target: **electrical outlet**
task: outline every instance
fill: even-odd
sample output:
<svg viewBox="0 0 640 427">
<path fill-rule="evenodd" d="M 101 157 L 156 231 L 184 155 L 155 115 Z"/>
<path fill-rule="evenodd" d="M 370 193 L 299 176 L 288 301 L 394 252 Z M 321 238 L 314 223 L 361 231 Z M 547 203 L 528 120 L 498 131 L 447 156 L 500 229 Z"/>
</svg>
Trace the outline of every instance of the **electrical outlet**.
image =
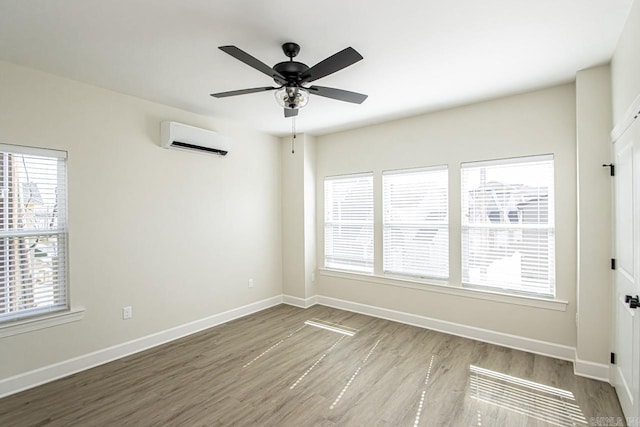
<svg viewBox="0 0 640 427">
<path fill-rule="evenodd" d="M 248 282 L 248 288 L 253 288 L 254 286 L 254 279 L 249 279 Z"/>
<path fill-rule="evenodd" d="M 315 271 L 312 271 L 311 274 L 311 282 L 315 282 L 316 278 Z"/>
<path fill-rule="evenodd" d="M 124 320 L 131 319 L 133 316 L 132 307 L 130 306 L 126 306 L 128 307 L 123 307 L 122 312 L 123 321 Z"/>
</svg>

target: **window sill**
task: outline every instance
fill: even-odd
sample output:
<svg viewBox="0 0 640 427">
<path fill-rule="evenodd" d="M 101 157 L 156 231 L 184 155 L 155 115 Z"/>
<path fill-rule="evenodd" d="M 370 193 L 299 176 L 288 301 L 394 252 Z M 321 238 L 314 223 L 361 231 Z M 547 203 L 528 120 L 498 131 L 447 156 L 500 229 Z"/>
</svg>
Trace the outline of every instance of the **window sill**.
<svg viewBox="0 0 640 427">
<path fill-rule="evenodd" d="M 320 275 L 331 277 L 354 280 L 377 284 L 401 287 L 444 294 L 504 303 L 538 308 L 557 311 L 566 311 L 568 302 L 563 300 L 539 298 L 528 296 L 507 294 L 503 293 L 490 291 L 457 287 L 438 281 L 433 280 L 429 281 L 422 281 L 418 279 L 412 279 L 383 276 L 349 272 L 322 268 L 318 269 Z"/>
<path fill-rule="evenodd" d="M 68 311 L 63 311 L 32 318 L 25 319 L 13 322 L 9 322 L 5 324 L 0 324 L 0 338 L 3 338 L 32 331 L 51 327 L 81 320 L 84 316 L 85 308 L 75 308 Z"/>
</svg>

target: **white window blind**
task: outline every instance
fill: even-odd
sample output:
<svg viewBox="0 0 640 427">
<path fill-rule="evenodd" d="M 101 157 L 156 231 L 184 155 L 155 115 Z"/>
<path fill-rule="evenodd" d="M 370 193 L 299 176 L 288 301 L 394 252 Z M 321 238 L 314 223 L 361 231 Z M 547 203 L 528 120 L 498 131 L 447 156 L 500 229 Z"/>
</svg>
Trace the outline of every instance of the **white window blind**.
<svg viewBox="0 0 640 427">
<path fill-rule="evenodd" d="M 553 155 L 484 162 L 466 163 L 461 165 L 462 179 L 462 280 L 464 284 L 486 287 L 516 293 L 525 293 L 543 296 L 555 296 L 554 203 L 554 170 Z"/>
<path fill-rule="evenodd" d="M 324 183 L 325 267 L 368 273 L 373 273 L 373 174 L 362 174 L 346 176 L 326 177 Z"/>
<path fill-rule="evenodd" d="M 385 273 L 431 278 L 447 279 L 449 274 L 448 253 L 448 172 L 446 166 L 426 169 L 383 172 L 383 264 Z"/>
<path fill-rule="evenodd" d="M 0 144 L 0 322 L 7 321 L 68 308 L 67 276 L 66 153 L 57 151 L 7 145 Z"/>
</svg>

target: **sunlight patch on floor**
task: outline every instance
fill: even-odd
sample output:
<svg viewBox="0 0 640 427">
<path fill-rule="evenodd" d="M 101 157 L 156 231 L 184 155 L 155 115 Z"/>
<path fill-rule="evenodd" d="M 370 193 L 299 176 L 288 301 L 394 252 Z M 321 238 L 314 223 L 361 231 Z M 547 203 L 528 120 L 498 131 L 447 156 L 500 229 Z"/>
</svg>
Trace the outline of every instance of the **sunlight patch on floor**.
<svg viewBox="0 0 640 427">
<path fill-rule="evenodd" d="M 358 331 L 358 330 L 341 325 L 334 323 L 314 318 L 306 321 L 305 322 L 306 325 L 312 326 L 343 334 L 349 336 L 354 336 Z"/>
<path fill-rule="evenodd" d="M 563 427 L 565 426 L 588 425 L 580 407 L 576 402 L 574 395 L 569 391 L 553 387 L 494 371 L 470 365 L 469 380 L 470 387 L 469 392 L 470 397 L 478 401 L 492 405 L 554 425 Z"/>
<path fill-rule="evenodd" d="M 362 364 L 357 368 L 348 381 L 338 396 L 330 407 L 330 409 L 334 409 L 339 402 L 347 391 L 355 379 L 374 351 L 381 341 L 379 338 L 370 350 L 362 362 Z"/>
<path fill-rule="evenodd" d="M 314 364 L 310 367 L 299 377 L 295 383 L 290 386 L 290 390 L 294 389 L 320 362 L 342 341 L 345 337 L 346 336 L 341 336 L 326 352 L 321 355 L 319 359 L 316 360 Z"/>
<path fill-rule="evenodd" d="M 256 361 L 261 358 L 274 349 L 301 330 L 306 326 L 304 325 L 302 326 L 291 333 L 284 338 L 280 340 L 276 343 L 271 346 L 263 352 L 253 359 L 244 365 L 243 368 L 246 368 L 252 364 Z"/>
</svg>

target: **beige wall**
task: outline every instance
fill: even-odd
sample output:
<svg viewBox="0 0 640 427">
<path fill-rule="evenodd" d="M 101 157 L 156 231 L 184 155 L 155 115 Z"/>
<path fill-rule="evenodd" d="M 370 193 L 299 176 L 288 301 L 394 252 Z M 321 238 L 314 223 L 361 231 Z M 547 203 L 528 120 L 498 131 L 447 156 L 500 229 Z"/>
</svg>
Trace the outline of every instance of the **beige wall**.
<svg viewBox="0 0 640 427">
<path fill-rule="evenodd" d="M 282 294 L 280 191 L 280 149 L 278 139 L 234 125 L 9 64 L 0 61 L 0 142 L 68 150 L 70 254 L 70 277 L 72 305 L 86 307 L 85 318 L 80 321 L 0 339 L 0 379 L 108 347 L 234 308 Z M 232 150 L 226 158 L 159 148 L 159 123 L 163 120 L 172 120 L 219 131 L 234 140 Z M 127 305 L 133 306 L 134 319 L 121 321 L 121 308 Z M 248 289 L 248 278 L 255 279 L 255 288 Z"/>
<path fill-rule="evenodd" d="M 611 63 L 612 84 L 613 124 L 618 125 L 629 107 L 640 94 L 640 1 L 634 0 L 632 7 L 621 35 L 613 57 Z"/>
<path fill-rule="evenodd" d="M 375 188 L 380 188 L 380 174 L 384 170 L 448 164 L 450 193 L 450 284 L 460 287 L 461 244 L 460 217 L 460 162 L 551 153 L 555 156 L 556 209 L 556 272 L 557 298 L 569 302 L 566 312 L 534 307 L 526 307 L 509 303 L 481 300 L 467 296 L 449 295 L 425 290 L 319 275 L 318 293 L 322 295 L 524 337 L 574 347 L 576 342 L 576 154 L 575 88 L 573 83 L 543 90 L 329 135 L 317 137 L 317 169 L 318 267 L 323 266 L 322 185 L 324 176 L 373 171 Z M 376 190 L 376 272 L 380 273 L 380 193 Z"/>
<path fill-rule="evenodd" d="M 576 352 L 579 359 L 604 364 L 608 363 L 610 348 L 609 336 L 611 316 L 610 305 L 612 277 L 610 266 L 612 250 L 611 196 L 612 178 L 608 168 L 602 168 L 602 164 L 611 162 L 610 132 L 612 128 L 610 67 L 606 65 L 577 72 L 576 80 L 577 167 L 578 223 L 578 292 L 577 341 Z"/>
<path fill-rule="evenodd" d="M 297 134 L 292 153 L 291 137 L 283 137 L 281 141 L 282 169 L 282 181 L 283 281 L 283 295 L 305 299 L 315 295 L 316 291 L 311 276 L 315 269 L 316 253 L 315 192 L 315 139 L 312 135 Z M 300 300 L 296 304 L 303 304 Z"/>
<path fill-rule="evenodd" d="M 299 298 L 305 298 L 305 288 L 304 283 L 305 279 L 304 204 L 304 135 L 299 135 L 295 142 L 293 153 L 291 138 L 281 138 L 282 191 L 282 232 L 283 294 Z"/>
<path fill-rule="evenodd" d="M 316 150 L 315 137 L 309 135 L 305 135 L 304 170 L 304 219 L 305 263 L 305 297 L 308 298 L 316 295 L 315 274 L 317 254 L 316 247 L 317 243 L 316 238 L 316 196 L 315 192 L 316 182 Z"/>
</svg>

